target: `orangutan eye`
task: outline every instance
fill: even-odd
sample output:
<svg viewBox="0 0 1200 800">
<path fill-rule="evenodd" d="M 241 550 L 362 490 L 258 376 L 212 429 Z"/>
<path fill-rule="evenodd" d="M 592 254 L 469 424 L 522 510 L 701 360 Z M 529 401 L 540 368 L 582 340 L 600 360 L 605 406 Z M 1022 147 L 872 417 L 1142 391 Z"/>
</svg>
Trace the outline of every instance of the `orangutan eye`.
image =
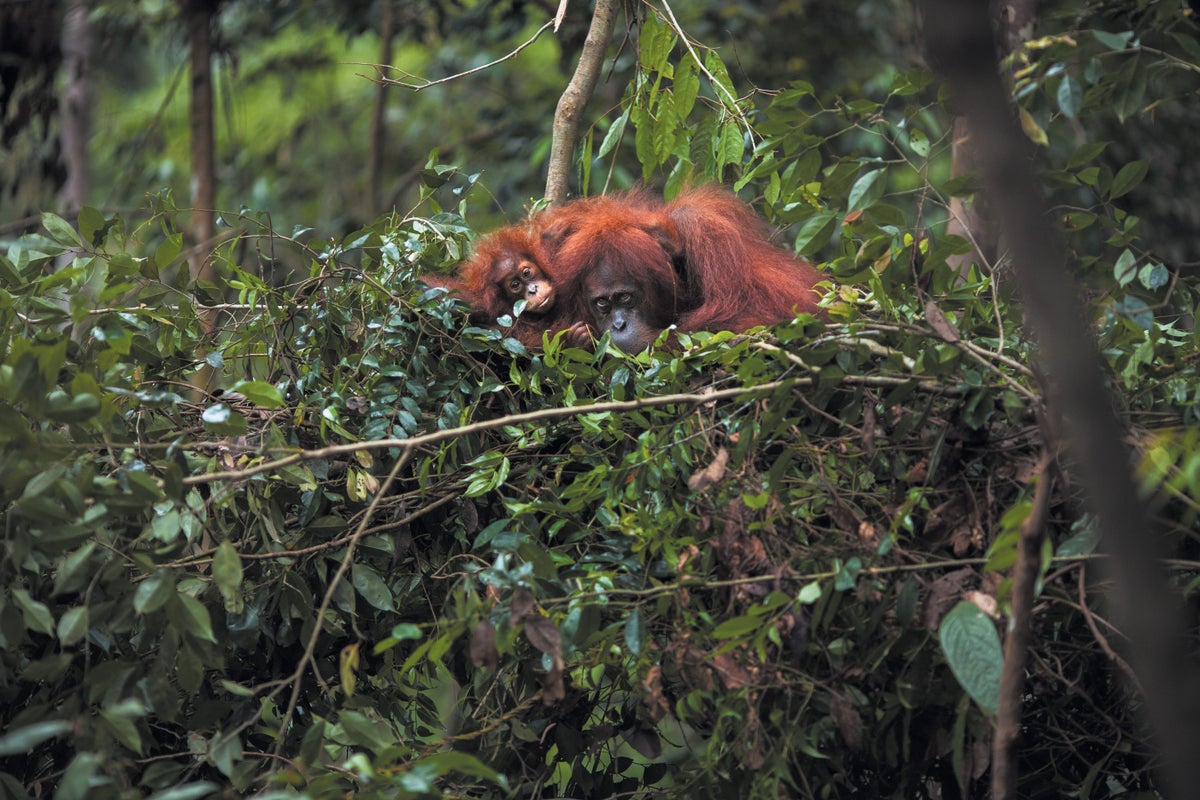
<svg viewBox="0 0 1200 800">
<path fill-rule="evenodd" d="M 524 284 L 518 279 L 513 279 L 509 285 L 510 291 L 515 292 L 520 292 Z"/>
<path fill-rule="evenodd" d="M 594 301 L 594 304 L 598 312 L 602 314 L 607 314 L 611 306 L 610 302 L 606 299 L 601 298 Z"/>
</svg>

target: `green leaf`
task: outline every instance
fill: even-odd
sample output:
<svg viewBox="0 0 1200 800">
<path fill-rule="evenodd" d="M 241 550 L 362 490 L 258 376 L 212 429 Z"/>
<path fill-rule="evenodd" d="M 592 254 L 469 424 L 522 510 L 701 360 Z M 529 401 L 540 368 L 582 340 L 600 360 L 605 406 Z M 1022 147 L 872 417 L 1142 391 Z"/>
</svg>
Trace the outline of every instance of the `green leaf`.
<svg viewBox="0 0 1200 800">
<path fill-rule="evenodd" d="M 89 614 L 87 606 L 77 606 L 69 609 L 60 617 L 57 627 L 57 635 L 63 646 L 70 646 L 76 644 L 86 635 L 89 625 Z"/>
<path fill-rule="evenodd" d="M 154 255 L 154 262 L 160 270 L 164 269 L 172 263 L 182 250 L 183 242 L 183 237 L 181 233 L 176 233 L 166 236 L 164 240 L 157 248 Z"/>
<path fill-rule="evenodd" d="M 1113 274 L 1119 285 L 1124 286 L 1128 285 L 1137 276 L 1136 261 L 1136 257 L 1130 250 L 1126 249 L 1120 255 L 1114 265 Z"/>
<path fill-rule="evenodd" d="M 1003 652 L 994 623 L 977 606 L 961 600 L 943 619 L 939 628 L 940 643 L 952 672 L 967 694 L 981 707 L 994 715 L 998 708 L 1001 672 L 1003 665 Z"/>
<path fill-rule="evenodd" d="M 160 570 L 138 583 L 134 594 L 133 605 L 135 612 L 139 614 L 148 614 L 158 610 L 174 595 L 174 579 L 167 570 Z"/>
<path fill-rule="evenodd" d="M 157 792 L 148 796 L 145 800 L 198 800 L 219 791 L 220 786 L 211 782 L 198 782 L 174 787 Z"/>
<path fill-rule="evenodd" d="M 625 622 L 624 639 L 627 647 L 633 655 L 638 656 L 642 650 L 646 634 L 640 608 L 634 608 Z"/>
<path fill-rule="evenodd" d="M 168 604 L 168 615 L 181 630 L 197 638 L 216 643 L 213 633 L 209 611 L 199 600 L 183 592 L 175 592 L 174 601 Z"/>
<path fill-rule="evenodd" d="M 25 627 L 30 630 L 53 636 L 55 627 L 53 617 L 49 609 L 45 604 L 33 599 L 25 589 L 12 589 L 12 596 L 17 606 L 22 612 Z"/>
<path fill-rule="evenodd" d="M 1148 173 L 1149 163 L 1145 160 L 1137 160 L 1124 165 L 1118 172 L 1113 180 L 1109 195 L 1111 200 L 1126 194 L 1140 184 Z"/>
<path fill-rule="evenodd" d="M 91 393 L 83 393 L 73 396 L 61 390 L 56 389 L 48 394 L 44 413 L 47 418 L 55 421 L 69 423 L 78 423 L 88 420 L 100 412 L 100 399 Z"/>
<path fill-rule="evenodd" d="M 362 597 L 372 606 L 382 611 L 390 612 L 396 610 L 391 591 L 375 570 L 368 565 L 356 563 L 353 567 L 352 581 L 355 588 Z"/>
<path fill-rule="evenodd" d="M 724 621 L 714 628 L 712 636 L 718 639 L 726 639 L 745 636 L 758 630 L 763 625 L 763 621 L 760 617 L 742 616 Z"/>
<path fill-rule="evenodd" d="M 597 153 L 597 158 L 603 158 L 612 152 L 620 141 L 628 122 L 630 113 L 627 107 L 622 113 L 610 126 Z"/>
<path fill-rule="evenodd" d="M 1101 155 L 1108 145 L 1108 141 L 1102 141 L 1098 142 L 1088 142 L 1076 148 L 1068 160 L 1067 169 L 1076 169 L 1081 166 L 1090 162 Z"/>
<path fill-rule="evenodd" d="M 850 191 L 848 199 L 848 211 L 852 212 L 867 208 L 875 203 L 882 195 L 886 187 L 886 169 L 875 169 L 860 176 Z"/>
<path fill-rule="evenodd" d="M 102 760 L 100 754 L 89 752 L 78 752 L 71 761 L 59 782 L 53 800 L 86 800 L 91 795 L 92 781 L 93 777 L 100 765 Z"/>
<path fill-rule="evenodd" d="M 909 132 L 909 147 L 919 156 L 923 158 L 928 156 L 930 152 L 930 141 L 925 132 L 917 128 L 912 128 Z"/>
<path fill-rule="evenodd" d="M 796 253 L 800 255 L 811 255 L 825 245 L 829 240 L 836 228 L 838 217 L 836 213 L 826 211 L 812 216 L 803 224 L 797 236 L 794 246 Z"/>
<path fill-rule="evenodd" d="M 217 547 L 213 557 L 212 566 L 214 580 L 224 600 L 226 610 L 232 613 L 240 613 L 243 607 L 243 599 L 241 593 L 241 586 L 243 578 L 243 571 L 240 556 L 235 547 L 228 541 L 224 541 Z"/>
<path fill-rule="evenodd" d="M 50 739 L 69 733 L 73 730 L 73 724 L 66 720 L 45 720 L 11 731 L 0 737 L 0 757 L 29 753 L 40 744 Z"/>
<path fill-rule="evenodd" d="M 277 408 L 283 406 L 284 402 L 282 395 L 276 386 L 267 382 L 257 381 L 239 381 L 230 387 L 229 391 L 241 394 L 249 401 L 256 405 L 268 408 Z"/>
<path fill-rule="evenodd" d="M 1146 289 L 1153 290 L 1163 287 L 1170 281 L 1170 273 L 1163 264 L 1159 263 L 1145 264 L 1138 272 L 1138 279 Z"/>
<path fill-rule="evenodd" d="M 104 229 L 105 223 L 104 216 L 94 207 L 84 205 L 80 210 L 78 216 L 78 229 L 83 241 L 95 245 L 99 244 L 96 240 L 96 234 Z"/>
<path fill-rule="evenodd" d="M 1082 100 L 1082 90 L 1077 81 L 1068 74 L 1064 76 L 1058 87 L 1057 100 L 1059 107 L 1068 118 L 1074 119 L 1078 114 Z"/>
<path fill-rule="evenodd" d="M 68 248 L 78 248 L 83 245 L 83 241 L 73 226 L 61 217 L 48 212 L 43 212 L 41 220 L 44 227 L 54 241 Z"/>
<path fill-rule="evenodd" d="M 1119 33 L 1110 33 L 1105 31 L 1093 30 L 1093 36 L 1103 45 L 1111 50 L 1124 50 L 1133 36 L 1133 31 L 1127 31 Z"/>
</svg>

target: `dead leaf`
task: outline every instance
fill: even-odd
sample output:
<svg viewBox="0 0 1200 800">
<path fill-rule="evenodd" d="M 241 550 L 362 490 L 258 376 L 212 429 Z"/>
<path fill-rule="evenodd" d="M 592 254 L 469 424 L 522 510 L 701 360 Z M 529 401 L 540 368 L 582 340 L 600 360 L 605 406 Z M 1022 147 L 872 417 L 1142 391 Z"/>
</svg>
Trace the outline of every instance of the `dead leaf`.
<svg viewBox="0 0 1200 800">
<path fill-rule="evenodd" d="M 510 610 L 510 622 L 514 627 L 520 624 L 532 613 L 535 605 L 535 599 L 530 590 L 524 587 L 518 587 L 513 593 Z"/>
<path fill-rule="evenodd" d="M 862 747 L 862 719 L 856 710 L 846 697 L 840 693 L 832 692 L 829 699 L 830 714 L 843 739 L 852 750 L 858 752 Z"/>
<path fill-rule="evenodd" d="M 487 619 L 479 621 L 472 630 L 469 642 L 469 655 L 472 663 L 476 668 L 485 667 L 490 671 L 497 670 L 499 654 L 495 646 L 495 628 Z"/>
<path fill-rule="evenodd" d="M 551 654 L 561 654 L 561 635 L 550 619 L 536 614 L 531 614 L 525 618 L 524 632 L 526 637 L 533 646 L 541 652 Z"/>
<path fill-rule="evenodd" d="M 727 449 L 722 446 L 717 452 L 712 462 L 704 468 L 695 472 L 689 479 L 687 484 L 690 491 L 696 492 L 701 491 L 722 480 L 726 473 L 726 468 L 729 456 Z"/>
<path fill-rule="evenodd" d="M 937 335 L 947 342 L 953 343 L 961 340 L 961 336 L 955 325 L 944 314 L 934 301 L 930 300 L 926 303 L 924 308 L 926 319 Z"/>
</svg>

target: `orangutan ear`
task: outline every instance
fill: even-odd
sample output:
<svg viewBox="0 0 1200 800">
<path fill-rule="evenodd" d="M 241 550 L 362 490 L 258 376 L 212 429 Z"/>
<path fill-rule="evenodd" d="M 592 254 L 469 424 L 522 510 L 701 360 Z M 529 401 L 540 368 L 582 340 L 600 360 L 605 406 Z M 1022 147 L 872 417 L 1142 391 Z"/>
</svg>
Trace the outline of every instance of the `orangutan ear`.
<svg viewBox="0 0 1200 800">
<path fill-rule="evenodd" d="M 663 248 L 677 273 L 684 274 L 685 255 L 682 242 L 673 224 L 668 220 L 653 221 L 645 227 L 646 232 Z"/>
</svg>

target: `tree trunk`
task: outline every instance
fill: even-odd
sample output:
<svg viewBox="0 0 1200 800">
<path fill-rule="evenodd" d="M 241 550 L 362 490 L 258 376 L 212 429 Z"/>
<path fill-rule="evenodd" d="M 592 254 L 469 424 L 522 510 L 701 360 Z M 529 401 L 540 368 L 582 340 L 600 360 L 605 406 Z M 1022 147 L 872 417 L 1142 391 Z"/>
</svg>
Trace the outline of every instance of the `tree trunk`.
<svg viewBox="0 0 1200 800">
<path fill-rule="evenodd" d="M 594 91 L 615 25 L 618 4 L 617 0 L 597 0 L 591 24 L 575 71 L 558 104 L 555 114 L 547 178 L 546 197 L 551 204 L 560 204 L 566 200 L 569 192 L 569 176 L 584 110 Z"/>
<path fill-rule="evenodd" d="M 388 91 L 388 86 L 380 81 L 376 88 L 376 93 L 371 120 L 367 174 L 368 188 L 365 196 L 369 207 L 362 210 L 363 219 L 370 219 L 385 211 L 381 186 L 387 137 L 385 127 Z M 383 0 L 380 30 L 381 48 L 379 64 L 388 65 L 392 62 L 395 33 L 395 0 Z"/>
<path fill-rule="evenodd" d="M 188 0 L 185 21 L 188 32 L 191 70 L 190 95 L 190 120 L 192 165 L 191 186 L 192 216 L 190 230 L 192 253 L 189 264 L 191 282 L 212 279 L 211 245 L 215 236 L 215 145 L 212 79 L 212 28 L 219 0 Z M 215 312 L 205 311 L 200 316 L 204 330 L 204 342 L 201 353 L 209 345 L 216 328 Z M 197 372 L 192 384 L 199 390 L 206 391 L 212 388 L 213 370 L 205 364 Z"/>
<path fill-rule="evenodd" d="M 60 98 L 62 158 L 66 171 L 66 179 L 60 194 L 60 207 L 65 214 L 74 215 L 86 203 L 90 189 L 90 160 L 87 146 L 91 130 L 91 61 L 94 44 L 94 37 L 90 19 L 91 4 L 89 0 L 70 0 L 64 15 L 61 40 L 62 44 L 64 78 Z"/>
<path fill-rule="evenodd" d="M 990 272 L 995 265 L 998 248 L 998 238 L 994 220 L 988 206 L 986 191 L 979 191 L 972 198 L 954 197 L 950 199 L 947 233 L 964 237 L 974 246 L 970 253 L 949 256 L 947 262 L 957 272 L 965 278 L 972 264 L 978 264 L 986 272 Z M 1001 60 L 1009 55 L 1024 41 L 1030 37 L 1037 15 L 1037 0 L 1006 0 L 995 7 L 998 29 L 996 57 Z M 958 116 L 954 121 L 952 133 L 952 178 L 982 171 L 976 133 L 965 116 Z"/>
</svg>

